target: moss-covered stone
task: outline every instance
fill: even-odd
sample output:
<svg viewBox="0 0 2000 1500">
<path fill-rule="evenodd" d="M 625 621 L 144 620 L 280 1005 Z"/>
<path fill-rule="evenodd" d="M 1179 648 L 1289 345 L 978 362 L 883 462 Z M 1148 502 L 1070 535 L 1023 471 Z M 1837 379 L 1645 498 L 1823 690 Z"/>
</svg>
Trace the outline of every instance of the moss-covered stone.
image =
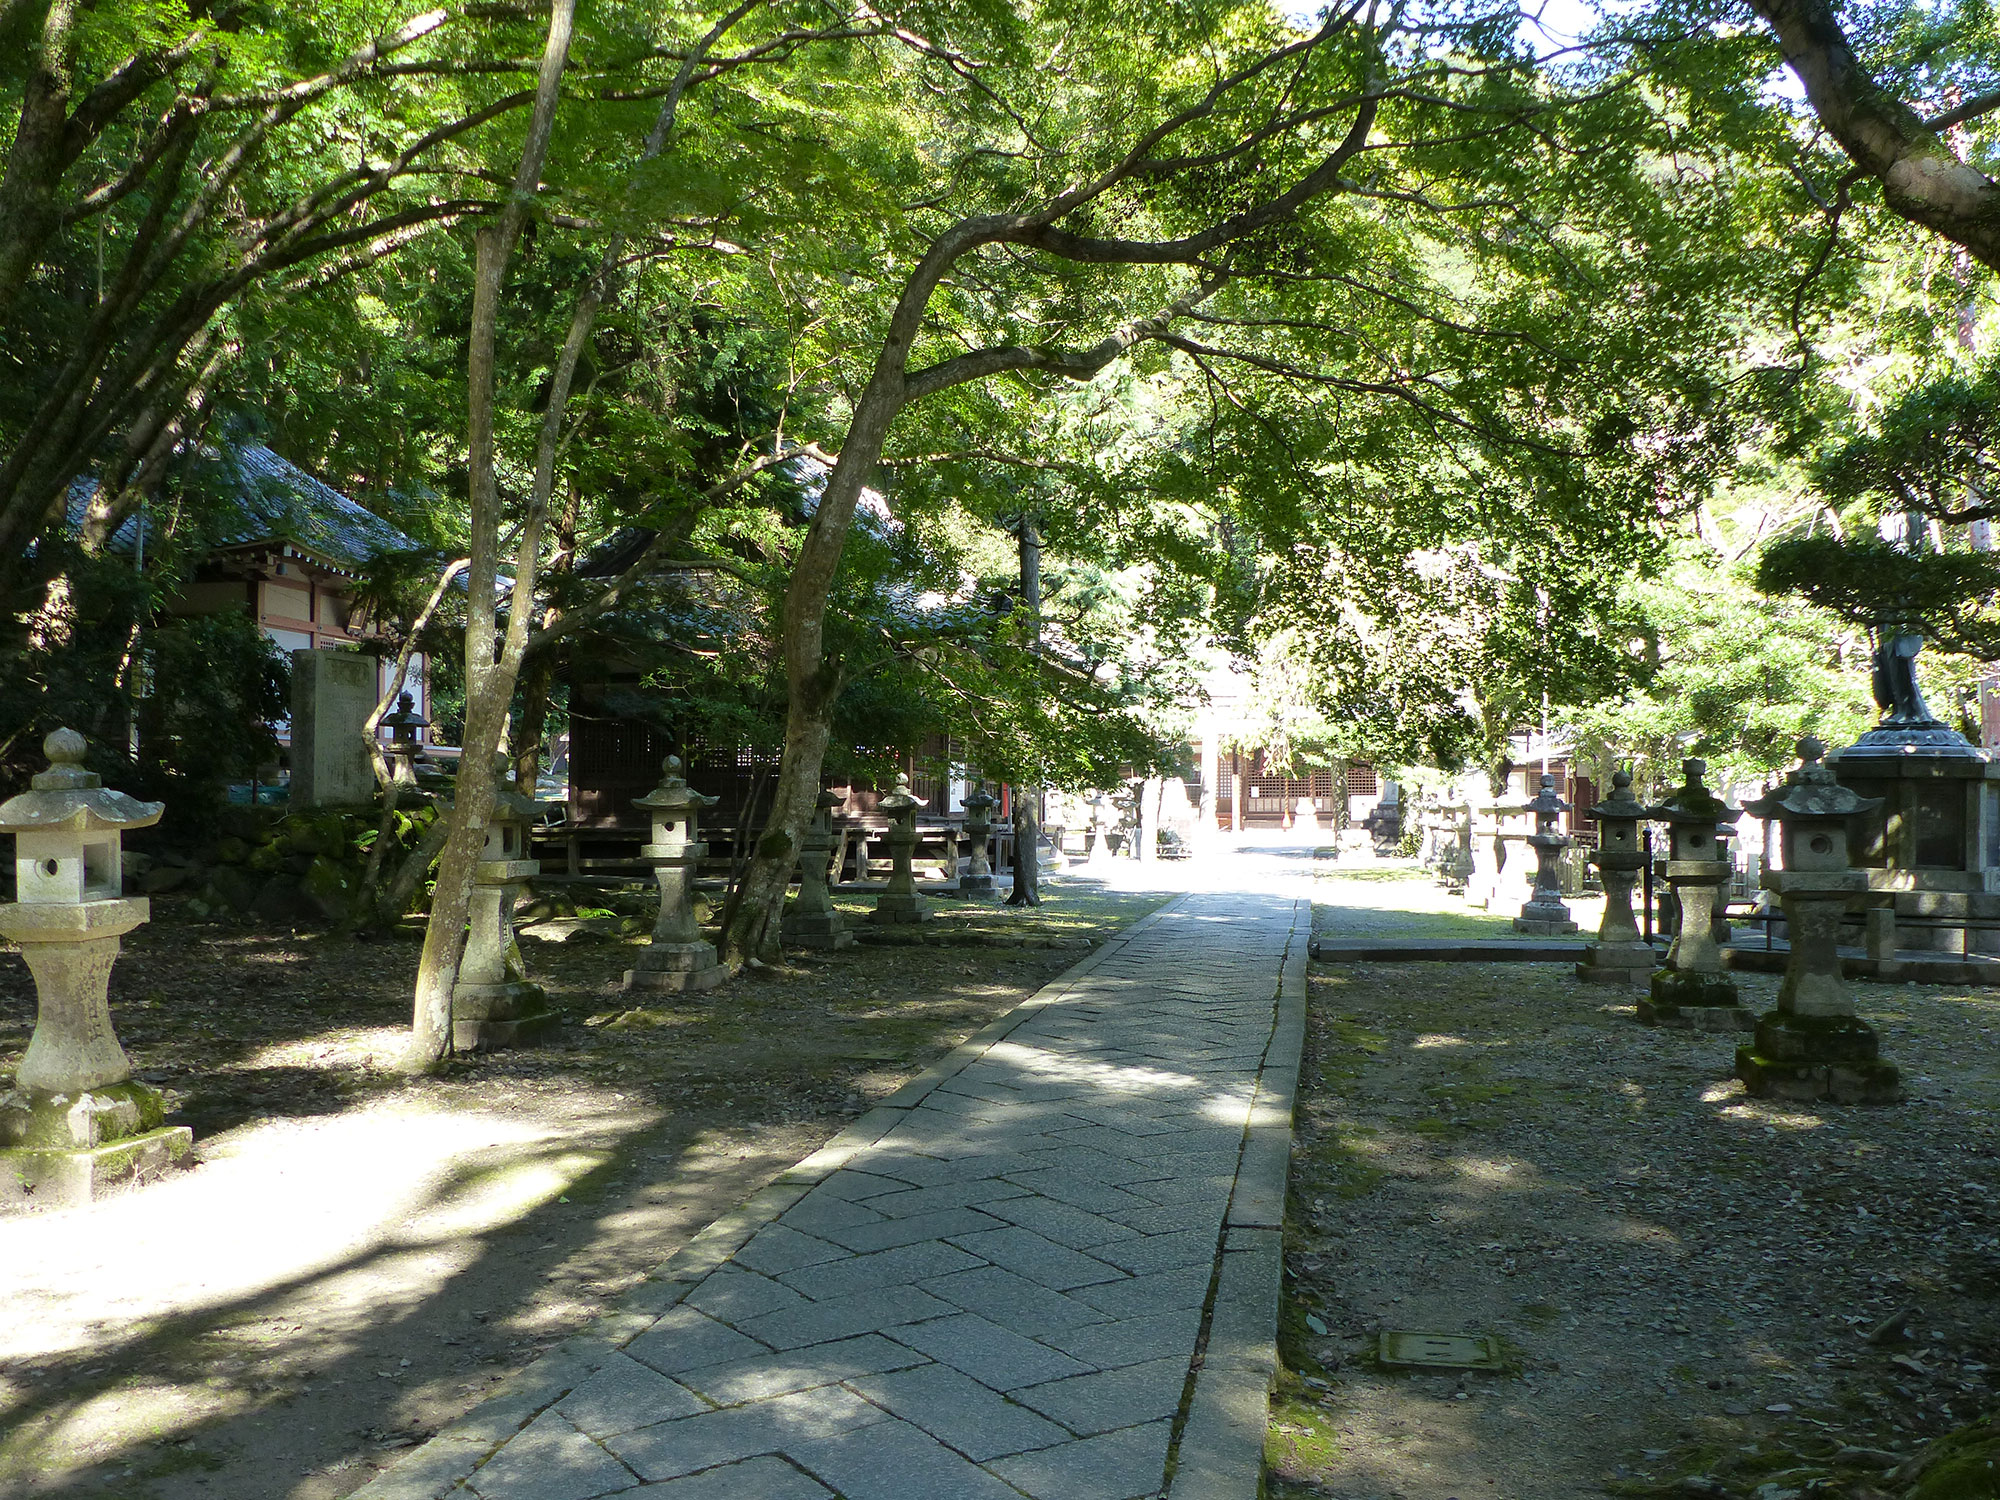
<svg viewBox="0 0 2000 1500">
<path fill-rule="evenodd" d="M 254 875 L 239 866 L 219 865 L 209 871 L 208 892 L 217 905 L 239 912 L 247 912 L 257 895 L 260 883 Z"/>
<path fill-rule="evenodd" d="M 1930 1445 L 1909 1467 L 1918 1479 L 1906 1500 L 2000 1500 L 2000 1412 L 1945 1435 Z M 1897 1477 L 1910 1477 L 1901 1471 Z"/>
<path fill-rule="evenodd" d="M 300 882 L 300 891 L 329 920 L 342 920 L 351 909 L 357 883 L 343 867 L 330 858 L 320 857 L 314 859 Z"/>
<path fill-rule="evenodd" d="M 1650 998 L 1655 1006 L 1690 1007 L 1734 1007 L 1740 1004 L 1738 986 L 1728 975 L 1664 968 L 1653 973 L 1650 988 Z"/>
<path fill-rule="evenodd" d="M 164 1107 L 159 1093 L 139 1081 L 127 1080 L 75 1092 L 19 1089 L 0 1099 L 0 1146 L 42 1150 L 65 1150 L 94 1147 L 159 1129 L 164 1120 Z"/>
<path fill-rule="evenodd" d="M 1756 1030 L 1756 1047 L 1759 1054 L 1774 1061 L 1826 1064 L 1874 1061 L 1879 1053 L 1879 1039 L 1873 1028 L 1855 1016 L 1820 1016 L 1774 1011 L 1760 1018 Z"/>
<path fill-rule="evenodd" d="M 1844 1104 L 1888 1104 L 1902 1101 L 1899 1070 L 1892 1064 L 1874 1060 L 1840 1063 L 1806 1062 L 1770 1058 L 1751 1045 L 1738 1048 L 1735 1073 L 1752 1095 L 1798 1102 L 1828 1102 Z"/>
<path fill-rule="evenodd" d="M 1909 1500 L 2000 1500 L 2000 1440 L 1996 1440 L 1982 1451 L 1969 1453 L 1942 1464 L 1930 1472 L 1910 1495 Z"/>
</svg>

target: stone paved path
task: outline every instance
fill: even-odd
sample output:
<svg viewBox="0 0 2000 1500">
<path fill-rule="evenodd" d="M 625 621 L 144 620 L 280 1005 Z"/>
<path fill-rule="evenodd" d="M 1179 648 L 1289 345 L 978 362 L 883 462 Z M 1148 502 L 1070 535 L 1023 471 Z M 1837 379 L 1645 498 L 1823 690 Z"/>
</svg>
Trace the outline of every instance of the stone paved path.
<svg viewBox="0 0 2000 1500">
<path fill-rule="evenodd" d="M 967 1045 L 751 1203 L 749 1236 L 725 1222 L 666 1267 L 654 1306 L 615 1319 L 594 1347 L 479 1412 L 360 1493 L 369 1499 L 447 1494 L 493 1500 L 572 1500 L 628 1492 L 676 1500 L 1130 1500 L 1160 1492 L 1216 1280 L 1225 1214 L 1235 1190 L 1285 951 L 1306 938 L 1305 859 L 1220 855 L 1242 879 L 1236 892 L 1192 893 Z"/>
</svg>

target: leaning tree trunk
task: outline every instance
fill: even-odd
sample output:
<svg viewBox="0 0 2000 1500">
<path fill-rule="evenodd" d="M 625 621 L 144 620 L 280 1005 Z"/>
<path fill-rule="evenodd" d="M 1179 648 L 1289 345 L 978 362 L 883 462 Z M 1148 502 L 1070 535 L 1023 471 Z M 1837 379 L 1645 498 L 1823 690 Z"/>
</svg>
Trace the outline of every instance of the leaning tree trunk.
<svg viewBox="0 0 2000 1500">
<path fill-rule="evenodd" d="M 780 916 L 805 823 L 817 807 L 823 761 L 830 738 L 832 702 L 839 696 L 837 683 L 823 704 L 795 699 L 788 713 L 786 741 L 772 798 L 772 810 L 725 919 L 724 938 L 728 953 L 741 960 L 769 960 L 777 957 Z"/>
</svg>

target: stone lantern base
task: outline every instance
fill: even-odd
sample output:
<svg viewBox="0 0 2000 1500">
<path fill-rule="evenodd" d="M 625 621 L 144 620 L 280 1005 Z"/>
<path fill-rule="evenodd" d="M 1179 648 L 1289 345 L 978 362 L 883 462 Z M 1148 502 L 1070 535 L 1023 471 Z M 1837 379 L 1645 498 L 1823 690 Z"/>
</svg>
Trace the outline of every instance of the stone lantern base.
<svg viewBox="0 0 2000 1500">
<path fill-rule="evenodd" d="M 820 950 L 837 950 L 853 946 L 856 940 L 839 913 L 833 910 L 819 913 L 799 913 L 796 903 L 787 908 L 781 920 L 780 943 L 791 947 Z"/>
<path fill-rule="evenodd" d="M 715 946 L 704 941 L 681 943 L 661 943 L 656 941 L 643 951 L 635 963 L 635 968 L 623 976 L 624 991 L 686 992 L 706 990 L 720 985 L 730 977 L 730 969 L 718 962 Z"/>
<path fill-rule="evenodd" d="M 1545 903 L 1532 900 L 1524 904 L 1519 915 L 1513 919 L 1513 929 L 1519 933 L 1548 937 L 1562 936 L 1575 933 L 1580 929 L 1561 900 Z"/>
<path fill-rule="evenodd" d="M 1852 1015 L 1816 1016 L 1774 1011 L 1756 1021 L 1754 1042 L 1737 1049 L 1736 1073 L 1753 1096 L 1804 1102 L 1828 1102 L 1848 1104 L 1889 1104 L 1903 1100 L 1898 1067 L 1879 1059 L 1879 1039 L 1872 1026 Z"/>
<path fill-rule="evenodd" d="M 163 1126 L 164 1107 L 157 1091 L 129 1079 L 69 1093 L 20 1088 L 0 1098 L 0 1209 L 43 1206 L 54 1207 L 82 1205 L 113 1191 L 154 1180 L 173 1168 L 191 1165 L 192 1132 L 187 1126 Z"/>
<path fill-rule="evenodd" d="M 532 1044 L 558 1028 L 561 1016 L 548 1007 L 542 986 L 529 981 L 516 980 L 496 983 L 459 982 L 453 989 L 453 1047 L 458 1052 L 491 1051 Z"/>
<path fill-rule="evenodd" d="M 1622 944 L 1595 942 L 1586 945 L 1583 959 L 1575 965 L 1576 978 L 1585 982 L 1632 987 L 1640 984 L 1658 965 L 1659 953 L 1649 945 L 1641 943 Z"/>
<path fill-rule="evenodd" d="M 965 873 L 959 877 L 957 889 L 959 895 L 976 899 L 992 895 L 997 893 L 995 877 L 989 872 L 980 874 Z"/>
<path fill-rule="evenodd" d="M 1643 1024 L 1715 1032 L 1752 1030 L 1756 1023 L 1754 1013 L 1741 1003 L 1736 981 L 1721 973 L 1660 968 L 1652 976 L 1649 995 L 1638 1002 L 1638 1018 Z"/>
<path fill-rule="evenodd" d="M 869 916 L 869 920 L 883 925 L 901 925 L 925 922 L 932 919 L 928 898 L 921 893 L 906 893 L 886 891 L 878 896 L 875 907 Z"/>
</svg>

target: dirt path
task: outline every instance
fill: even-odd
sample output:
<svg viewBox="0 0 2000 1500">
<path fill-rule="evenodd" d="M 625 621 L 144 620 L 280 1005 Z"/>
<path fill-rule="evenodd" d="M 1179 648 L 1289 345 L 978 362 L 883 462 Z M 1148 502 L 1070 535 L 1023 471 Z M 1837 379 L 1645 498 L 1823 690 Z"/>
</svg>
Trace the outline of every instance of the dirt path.
<svg viewBox="0 0 2000 1500">
<path fill-rule="evenodd" d="M 200 1169 L 86 1210 L 0 1220 L 0 1494 L 131 1499 L 329 1500 L 347 1494 L 510 1372 L 589 1322 L 681 1242 L 971 1032 L 1076 960 L 1076 949 L 856 949 L 631 1013 L 615 989 L 632 950 L 617 942 L 532 946 L 528 961 L 575 1023 L 556 1046 L 471 1059 L 441 1078 L 407 1082 L 380 1066 L 399 1046 L 417 950 L 411 941 L 366 942 L 183 921 L 166 902 L 157 922 L 131 941 L 114 975 L 114 1013 L 139 1073 L 163 1088 L 198 1138 Z M 1068 936 L 1113 930 L 1165 898 L 1075 887 L 1053 893 L 1045 922 Z M 11 960 L 0 966 L 0 1075 L 15 1067 L 34 1015 L 26 974 Z"/>
<path fill-rule="evenodd" d="M 1610 1494 L 1794 1497 L 1871 1495 L 1888 1459 L 1993 1407 L 2000 1389 L 2000 994 L 1857 985 L 1856 999 L 1903 1070 L 1911 1101 L 1893 1108 L 1820 1110 L 1750 1101 L 1730 1078 L 1732 1040 L 1639 1027 L 1628 996 L 1586 987 L 1555 965 L 1404 965 L 1316 971 L 1294 1167 L 1284 1348 L 1293 1373 L 1275 1404 L 1270 1454 L 1274 1496 L 1385 1500 L 1556 1500 Z M 1506 1374 L 1420 1377 L 1383 1372 L 1370 1354 L 1383 1329 L 1495 1333 L 1510 1353 Z M 1909 1340 L 1867 1341 L 1870 1331 L 1909 1307 Z M 1768 1010 L 1776 979 L 1744 976 L 1745 999 Z"/>
</svg>

